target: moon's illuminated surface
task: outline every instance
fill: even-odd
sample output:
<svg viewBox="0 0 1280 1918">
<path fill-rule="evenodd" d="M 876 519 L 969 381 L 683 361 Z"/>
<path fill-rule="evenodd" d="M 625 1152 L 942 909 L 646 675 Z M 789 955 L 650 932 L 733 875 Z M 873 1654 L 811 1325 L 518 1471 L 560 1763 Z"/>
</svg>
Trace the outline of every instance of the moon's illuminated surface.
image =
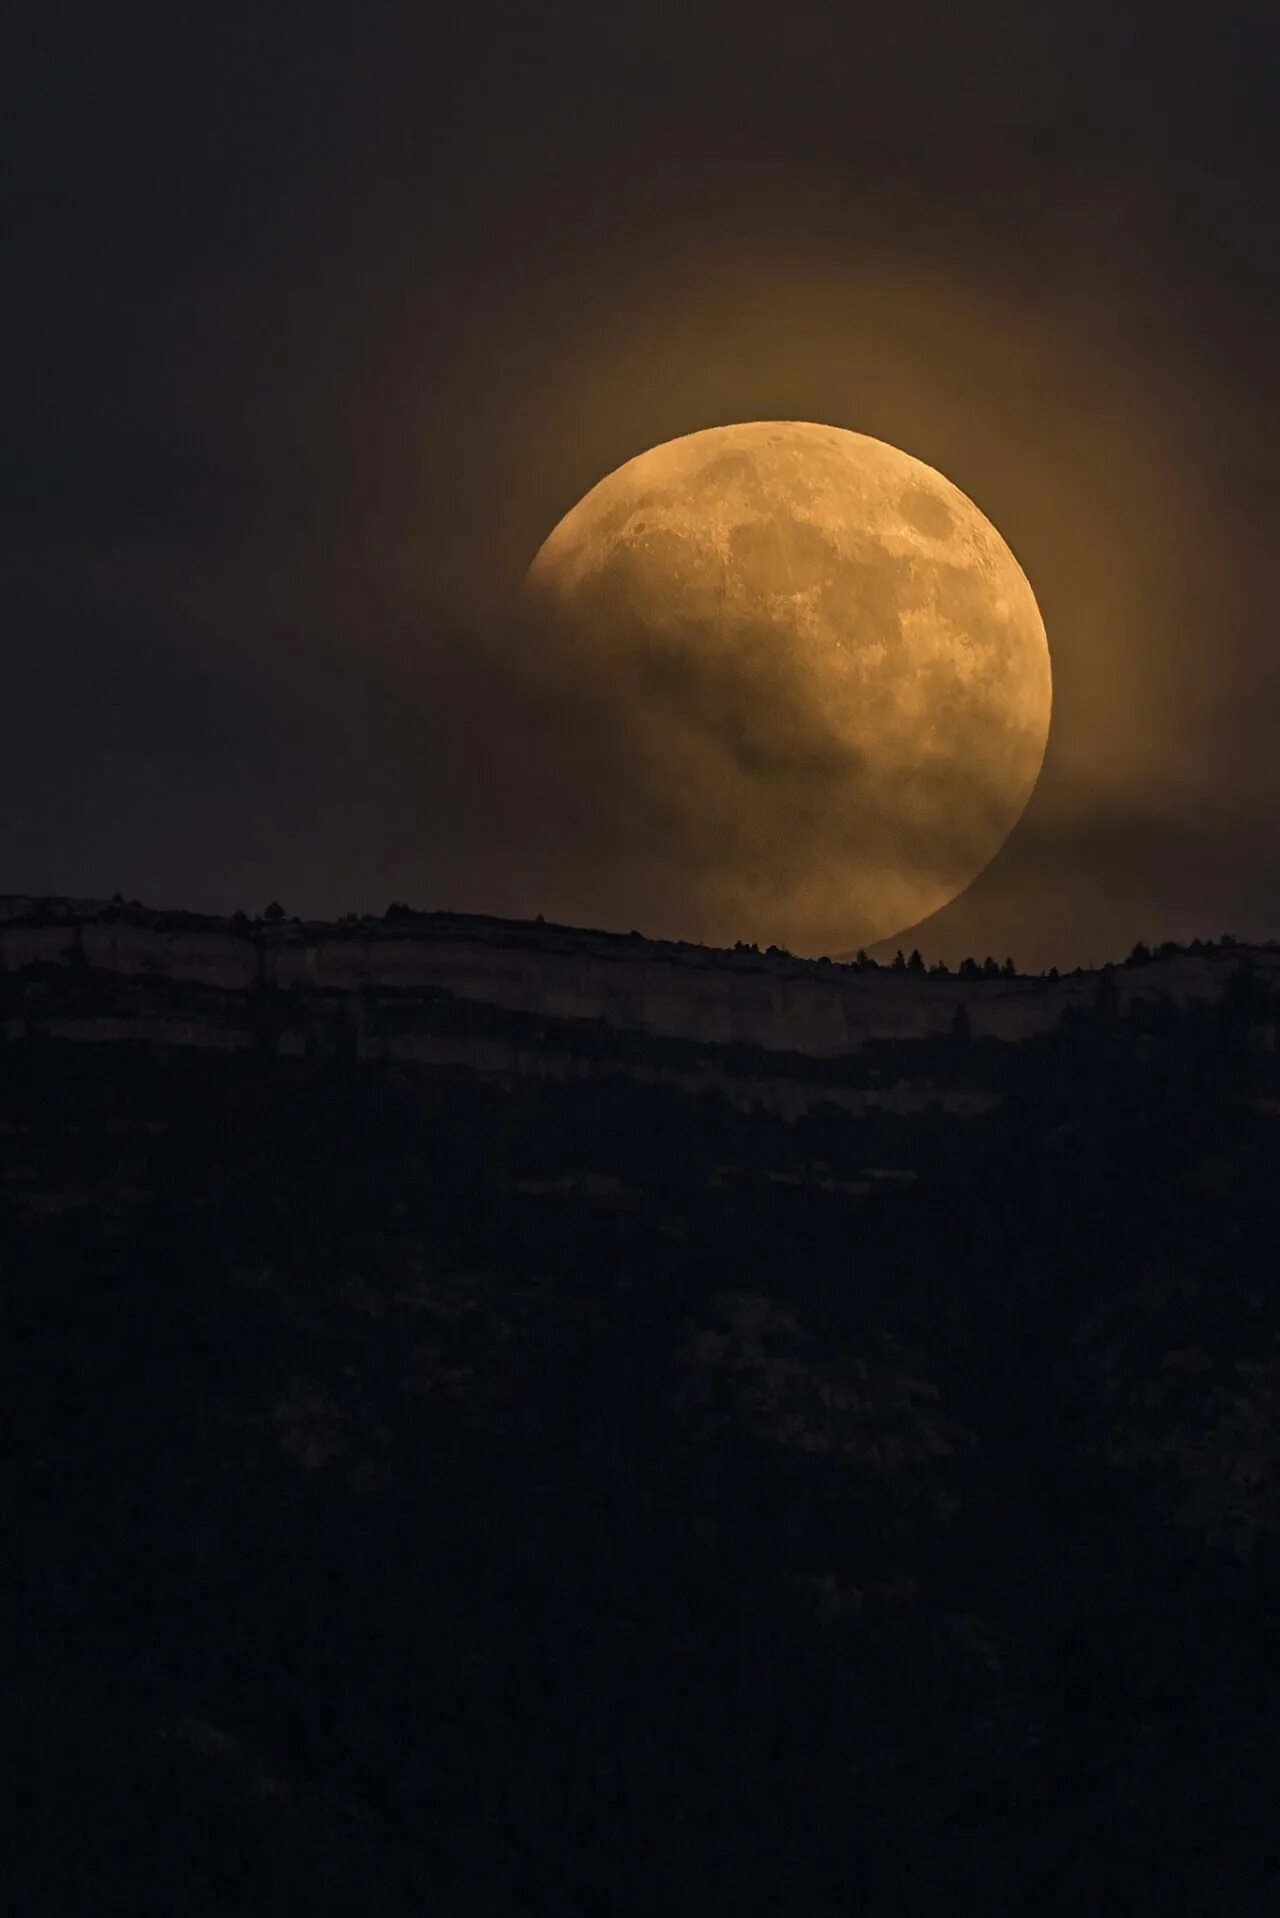
<svg viewBox="0 0 1280 1918">
<path fill-rule="evenodd" d="M 661 899 L 686 936 L 720 943 L 741 937 L 809 953 L 844 951 L 909 927 L 960 893 L 999 849 L 1034 789 L 1045 749 L 1052 702 L 1046 633 L 1030 586 L 1007 544 L 971 500 L 934 469 L 877 439 L 819 424 L 779 421 L 715 427 L 653 447 L 600 480 L 556 526 L 535 557 L 525 585 L 547 671 L 573 699 L 600 875 L 591 895 L 598 914 L 634 924 Z"/>
</svg>

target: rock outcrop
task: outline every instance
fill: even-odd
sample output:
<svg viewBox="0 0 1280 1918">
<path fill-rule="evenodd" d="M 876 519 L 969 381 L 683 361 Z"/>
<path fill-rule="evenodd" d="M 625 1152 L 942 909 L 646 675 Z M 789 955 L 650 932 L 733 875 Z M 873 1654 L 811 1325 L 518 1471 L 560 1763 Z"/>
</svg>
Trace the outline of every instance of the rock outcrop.
<svg viewBox="0 0 1280 1918">
<path fill-rule="evenodd" d="M 1073 1013 L 1091 1011 L 1104 995 L 1117 1013 L 1152 998 L 1180 1006 L 1217 1000 L 1243 962 L 1264 980 L 1271 1001 L 1280 982 L 1280 948 L 1209 948 L 1130 966 L 1051 978 L 942 976 L 803 960 L 779 951 L 725 950 L 590 930 L 452 914 L 399 912 L 386 920 L 248 922 L 103 902 L 9 897 L 0 903 L 1 1028 L 9 1040 L 40 1032 L 57 1039 L 276 1052 L 293 1058 L 326 1051 L 506 1077 L 576 1077 L 612 1070 L 727 1096 L 793 1117 L 822 1098 L 855 1113 L 875 1104 L 908 1111 L 935 1097 L 955 1111 L 979 1111 L 991 1101 L 979 1088 L 939 1083 L 935 1061 L 897 1077 L 867 1063 L 877 1047 L 942 1041 L 962 1030 L 969 1039 L 1015 1043 L 1052 1030 Z M 1275 1026 L 1267 1015 L 1258 1037 L 1274 1045 Z"/>
</svg>

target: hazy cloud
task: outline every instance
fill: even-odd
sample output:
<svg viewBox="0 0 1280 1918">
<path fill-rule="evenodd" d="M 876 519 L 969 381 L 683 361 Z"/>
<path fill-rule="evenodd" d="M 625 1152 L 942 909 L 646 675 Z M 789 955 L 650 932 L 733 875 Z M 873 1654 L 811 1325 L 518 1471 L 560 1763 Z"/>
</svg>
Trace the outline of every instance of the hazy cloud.
<svg viewBox="0 0 1280 1918">
<path fill-rule="evenodd" d="M 663 5 L 642 15 L 552 5 L 494 36 L 487 18 L 375 5 L 362 12 L 358 57 L 338 20 L 262 2 L 251 23 L 146 4 L 129 19 L 31 10 L 5 61 L 6 210 L 4 631 L 1 885 L 115 889 L 226 908 L 277 892 L 296 908 L 333 912 L 393 897 L 671 930 L 710 920 L 765 942 L 777 936 L 768 862 L 821 835 L 834 888 L 857 830 L 911 838 L 910 793 L 858 790 L 860 771 L 781 667 L 740 682 L 715 665 L 638 652 L 626 686 L 531 673 L 508 609 L 525 567 L 552 524 L 603 474 L 646 446 L 726 419 L 823 418 L 894 442 L 946 473 L 994 519 L 1033 581 L 1054 651 L 1056 715 L 1041 787 L 1002 855 L 926 932 L 935 950 L 990 949 L 1059 964 L 1190 931 L 1276 932 L 1280 698 L 1273 616 L 1277 136 L 1261 29 L 1087 3 L 1069 19 L 1029 7 L 739 10 Z"/>
</svg>

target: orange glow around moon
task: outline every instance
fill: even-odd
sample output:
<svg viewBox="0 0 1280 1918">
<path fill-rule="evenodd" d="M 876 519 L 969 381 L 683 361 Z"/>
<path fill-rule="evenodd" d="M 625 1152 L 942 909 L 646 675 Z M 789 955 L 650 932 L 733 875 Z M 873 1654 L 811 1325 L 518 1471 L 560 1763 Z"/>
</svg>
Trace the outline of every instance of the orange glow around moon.
<svg viewBox="0 0 1280 1918">
<path fill-rule="evenodd" d="M 956 897 L 996 853 L 1026 805 L 1042 764 L 1052 704 L 1047 635 L 1029 584 L 1008 546 L 975 504 L 939 473 L 886 443 L 849 431 L 806 422 L 766 421 L 711 428 L 651 448 L 602 479 L 554 528 L 532 563 L 525 586 L 543 685 L 571 687 L 575 713 L 586 711 L 598 748 L 580 803 L 599 808 L 598 877 L 590 902 L 605 923 L 633 923 L 630 907 L 661 896 L 683 935 L 724 944 L 739 936 L 812 954 L 873 942 L 914 924 Z"/>
</svg>

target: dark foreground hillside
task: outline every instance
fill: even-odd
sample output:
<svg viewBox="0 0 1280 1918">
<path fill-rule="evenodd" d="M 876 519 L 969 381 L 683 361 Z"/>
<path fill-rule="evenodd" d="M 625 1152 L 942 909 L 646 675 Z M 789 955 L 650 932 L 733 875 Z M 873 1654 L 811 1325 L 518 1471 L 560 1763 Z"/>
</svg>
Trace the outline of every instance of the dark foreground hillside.
<svg viewBox="0 0 1280 1918">
<path fill-rule="evenodd" d="M 1274 1057 L 1247 1048 L 1248 1008 L 1223 1006 L 1123 1020 L 1100 1013 L 1020 1048 L 989 1046 L 982 1073 L 1004 1096 L 989 1116 L 812 1113 L 793 1124 L 624 1078 L 506 1088 L 408 1069 L 19 1040 L 0 1053 L 5 1333 L 7 1746 L 17 1831 L 7 1876 L 15 1913 L 611 1914 L 1189 1913 L 1258 1915 L 1280 1898 L 1280 1122 Z"/>
</svg>

